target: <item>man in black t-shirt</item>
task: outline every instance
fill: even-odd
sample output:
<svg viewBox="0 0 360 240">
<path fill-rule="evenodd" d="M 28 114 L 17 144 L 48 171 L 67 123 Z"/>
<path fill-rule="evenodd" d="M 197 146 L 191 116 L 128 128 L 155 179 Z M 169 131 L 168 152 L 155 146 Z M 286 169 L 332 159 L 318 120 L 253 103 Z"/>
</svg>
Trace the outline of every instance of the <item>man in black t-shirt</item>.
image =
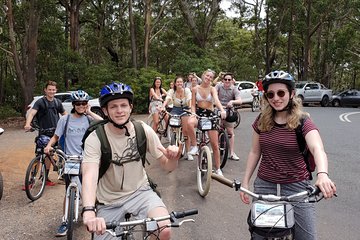
<svg viewBox="0 0 360 240">
<path fill-rule="evenodd" d="M 52 81 L 48 81 L 44 89 L 45 95 L 41 98 L 37 100 L 31 110 L 29 111 L 24 128 L 27 131 L 31 130 L 31 123 L 34 117 L 36 117 L 39 128 L 39 135 L 46 135 L 52 137 L 56 128 L 59 118 L 59 114 L 64 115 L 66 113 L 62 105 L 61 101 L 55 98 L 55 94 L 57 91 L 57 86 L 56 82 Z M 46 163 L 46 177 L 48 177 L 49 167 L 50 169 L 50 163 Z M 47 178 L 46 184 L 50 186 L 56 185 Z"/>
</svg>

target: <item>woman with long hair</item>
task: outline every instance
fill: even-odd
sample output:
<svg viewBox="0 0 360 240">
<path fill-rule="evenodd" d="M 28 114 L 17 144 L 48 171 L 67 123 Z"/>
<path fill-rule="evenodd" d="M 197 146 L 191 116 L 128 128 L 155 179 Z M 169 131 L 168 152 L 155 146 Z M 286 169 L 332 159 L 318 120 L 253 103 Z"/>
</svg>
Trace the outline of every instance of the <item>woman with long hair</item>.
<svg viewBox="0 0 360 240">
<path fill-rule="evenodd" d="M 214 104 L 221 112 L 221 118 L 224 119 L 226 118 L 226 113 L 220 102 L 218 98 L 217 90 L 213 87 L 211 85 L 215 75 L 215 72 L 209 69 L 202 74 L 202 81 L 200 85 L 196 86 L 192 89 L 191 112 L 195 113 L 200 116 L 208 117 L 213 116 Z M 218 133 L 216 129 L 213 129 L 208 131 L 209 136 L 215 162 L 216 171 L 215 172 L 216 174 L 223 175 L 220 166 L 220 153 L 218 141 Z M 195 132 L 193 131 L 189 131 L 190 144 L 191 146 L 188 155 L 194 155 L 198 153 L 198 148 L 197 146 Z M 192 130 L 197 127 L 198 121 L 194 115 L 189 118 L 189 126 Z"/>
<path fill-rule="evenodd" d="M 152 85 L 150 89 L 149 96 L 150 101 L 149 110 L 150 114 L 152 114 L 153 123 L 152 127 L 156 133 L 158 127 L 159 121 L 159 109 L 162 105 L 163 99 L 163 97 L 165 97 L 167 93 L 165 89 L 163 88 L 162 87 L 162 81 L 160 77 L 156 77 L 154 80 Z"/>
</svg>

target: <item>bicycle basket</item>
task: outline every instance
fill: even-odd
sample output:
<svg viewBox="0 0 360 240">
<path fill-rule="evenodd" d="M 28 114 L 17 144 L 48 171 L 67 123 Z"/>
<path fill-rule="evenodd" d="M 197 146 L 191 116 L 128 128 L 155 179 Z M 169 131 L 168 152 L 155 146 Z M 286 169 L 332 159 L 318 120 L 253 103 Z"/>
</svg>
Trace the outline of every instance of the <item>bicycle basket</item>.
<svg viewBox="0 0 360 240">
<path fill-rule="evenodd" d="M 64 174 L 69 175 L 75 175 L 77 176 L 81 174 L 81 167 L 82 157 L 80 156 L 69 156 L 65 162 L 64 170 Z"/>
<path fill-rule="evenodd" d="M 172 127 L 180 127 L 181 125 L 181 120 L 180 116 L 172 116 L 169 121 L 169 125 Z"/>
<path fill-rule="evenodd" d="M 205 118 L 201 118 L 199 121 L 198 125 L 198 129 L 201 130 L 211 130 L 212 128 L 212 121 L 209 119 Z"/>
<path fill-rule="evenodd" d="M 37 149 L 38 148 L 45 148 L 49 142 L 50 141 L 50 137 L 45 135 L 41 135 L 37 137 L 36 137 L 35 141 Z"/>
<path fill-rule="evenodd" d="M 250 223 L 253 227 L 264 228 L 285 229 L 289 229 L 293 227 L 295 223 L 293 206 L 286 202 L 267 202 L 258 200 L 253 202 L 251 208 L 249 219 Z"/>
</svg>

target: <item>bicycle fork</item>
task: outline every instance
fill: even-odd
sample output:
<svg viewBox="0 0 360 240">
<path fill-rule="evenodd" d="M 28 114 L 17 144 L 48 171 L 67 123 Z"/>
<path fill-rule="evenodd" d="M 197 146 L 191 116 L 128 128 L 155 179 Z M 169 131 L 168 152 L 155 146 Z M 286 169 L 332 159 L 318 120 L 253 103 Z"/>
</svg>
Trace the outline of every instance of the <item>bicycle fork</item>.
<svg viewBox="0 0 360 240">
<path fill-rule="evenodd" d="M 80 184 L 79 186 L 76 182 L 77 181 L 81 182 L 80 181 L 78 177 L 77 178 L 75 181 L 71 181 L 66 191 L 65 208 L 64 219 L 67 223 L 69 216 L 69 212 L 70 200 L 70 192 L 72 188 L 74 188 L 76 189 L 75 200 L 75 212 L 74 219 L 70 219 L 70 221 L 78 222 L 79 211 L 80 197 L 81 192 L 79 188 Z"/>
</svg>

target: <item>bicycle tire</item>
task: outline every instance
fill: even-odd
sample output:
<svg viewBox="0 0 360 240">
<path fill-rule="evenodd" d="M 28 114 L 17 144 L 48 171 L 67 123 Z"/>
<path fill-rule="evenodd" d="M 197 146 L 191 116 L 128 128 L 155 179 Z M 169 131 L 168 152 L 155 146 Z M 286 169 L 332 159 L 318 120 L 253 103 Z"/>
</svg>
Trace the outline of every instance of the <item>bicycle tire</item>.
<svg viewBox="0 0 360 240">
<path fill-rule="evenodd" d="M 205 197 L 208 193 L 210 189 L 211 176 L 212 172 L 212 158 L 210 150 L 211 149 L 207 146 L 200 147 L 201 148 L 197 163 L 197 181 L 198 191 L 200 195 L 200 196 Z"/>
<path fill-rule="evenodd" d="M 184 138 L 182 131 L 182 128 L 179 128 L 178 131 L 177 146 L 180 146 L 180 142 L 181 143 L 183 144 L 182 153 L 181 151 L 181 156 L 184 156 L 186 151 L 185 143 Z"/>
<path fill-rule="evenodd" d="M 1 172 L 0 173 L 0 201 L 2 199 L 3 193 L 3 178 Z"/>
<path fill-rule="evenodd" d="M 234 129 L 238 127 L 241 121 L 241 116 L 239 111 L 237 110 L 234 112 L 236 113 L 238 117 L 235 123 L 234 128 Z"/>
<path fill-rule="evenodd" d="M 73 238 L 74 223 L 75 215 L 75 207 L 76 193 L 76 189 L 73 187 L 70 188 L 69 205 L 68 211 L 67 228 L 67 240 L 72 240 Z"/>
<path fill-rule="evenodd" d="M 258 97 L 254 97 L 253 99 L 252 106 L 252 112 L 254 112 L 258 110 L 260 106 L 260 101 Z"/>
<path fill-rule="evenodd" d="M 229 146 L 229 138 L 225 130 L 224 129 L 220 129 L 218 135 L 219 146 L 220 154 L 220 166 L 221 170 L 226 164 L 228 156 Z"/>
<path fill-rule="evenodd" d="M 45 164 L 40 161 L 42 157 L 42 156 L 39 155 L 32 159 L 27 169 L 25 179 L 25 189 L 27 197 L 32 201 L 39 199 L 42 195 L 45 189 L 46 180 L 45 177 Z"/>
<path fill-rule="evenodd" d="M 170 137 L 170 145 L 177 145 L 178 144 L 176 131 L 171 131 L 170 134 L 171 134 Z"/>
</svg>

